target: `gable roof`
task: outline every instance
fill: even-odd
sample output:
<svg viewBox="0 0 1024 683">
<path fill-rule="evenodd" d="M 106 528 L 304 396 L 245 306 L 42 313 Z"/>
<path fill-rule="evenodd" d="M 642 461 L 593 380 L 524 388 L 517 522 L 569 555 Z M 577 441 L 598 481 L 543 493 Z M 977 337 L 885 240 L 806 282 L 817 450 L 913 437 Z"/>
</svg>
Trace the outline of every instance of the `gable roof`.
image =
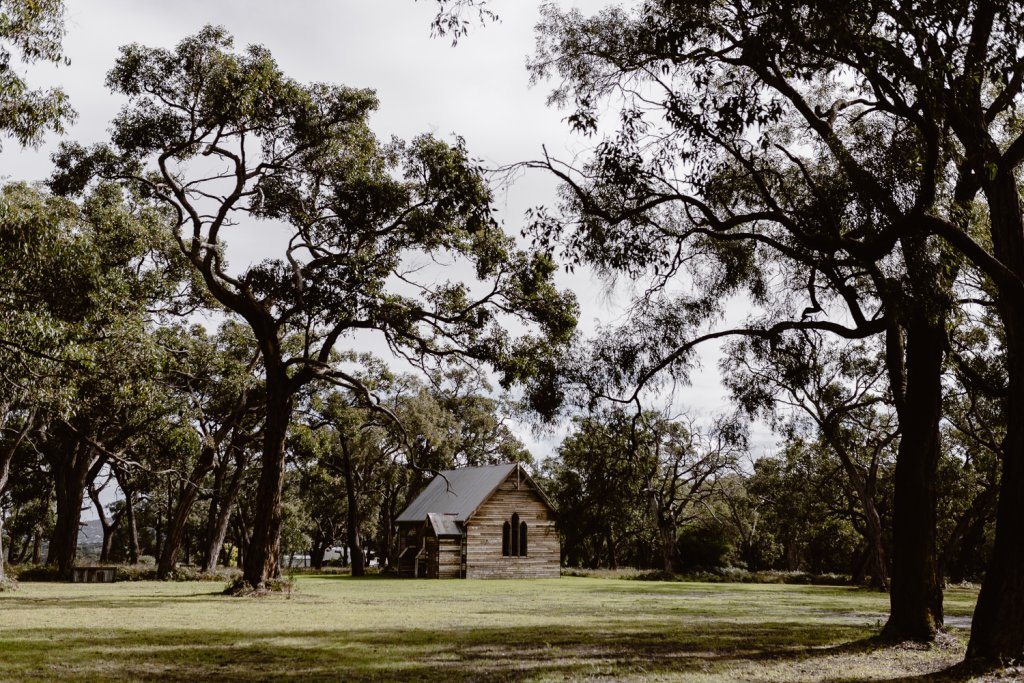
<svg viewBox="0 0 1024 683">
<path fill-rule="evenodd" d="M 516 462 L 508 464 L 460 468 L 441 472 L 439 476 L 435 476 L 426 487 L 406 508 L 394 521 L 399 522 L 421 522 L 431 513 L 440 513 L 452 516 L 453 521 L 466 522 L 500 485 L 519 466 Z M 547 505 L 551 504 L 535 484 L 534 488 Z M 525 478 L 530 479 L 525 470 L 521 473 Z"/>
</svg>

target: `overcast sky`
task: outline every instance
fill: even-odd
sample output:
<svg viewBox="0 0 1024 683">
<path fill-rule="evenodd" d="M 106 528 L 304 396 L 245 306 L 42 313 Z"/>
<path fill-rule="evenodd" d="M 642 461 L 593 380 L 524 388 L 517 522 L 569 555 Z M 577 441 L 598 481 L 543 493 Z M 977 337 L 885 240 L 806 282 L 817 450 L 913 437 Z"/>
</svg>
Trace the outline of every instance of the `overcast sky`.
<svg viewBox="0 0 1024 683">
<path fill-rule="evenodd" d="M 268 47 L 286 74 L 302 82 L 321 81 L 376 89 L 381 105 L 371 122 L 378 136 L 409 138 L 426 131 L 447 138 L 456 133 L 465 138 L 471 154 L 494 167 L 541 156 L 543 144 L 553 155 L 567 159 L 585 151 L 594 142 L 569 135 L 564 113 L 546 106 L 547 85 L 530 86 L 524 63 L 532 50 L 539 3 L 534 0 L 491 0 L 501 22 L 476 28 L 453 49 L 448 39 L 431 39 L 429 26 L 437 7 L 433 0 L 317 0 L 287 3 L 264 0 L 68 0 L 66 51 L 70 66 L 32 68 L 31 79 L 35 85 L 62 85 L 80 116 L 67 137 L 86 143 L 105 141 L 107 125 L 124 101 L 104 88 L 104 76 L 113 64 L 119 46 L 129 43 L 168 47 L 207 24 L 224 25 L 234 36 L 238 48 L 254 42 Z M 555 183 L 540 172 L 524 177 L 498 198 L 506 228 L 515 235 L 521 229 L 524 211 L 531 206 L 553 204 Z M 601 285 L 583 275 L 562 280 L 581 298 L 583 331 L 593 330 L 596 321 L 614 322 L 625 297 L 603 294 Z M 680 392 L 677 407 L 705 415 L 727 408 L 717 377 L 716 354 L 708 350 L 704 372 L 695 375 L 693 386 Z M 2 172 L 9 179 L 41 180 L 50 173 L 49 155 L 56 141 L 50 140 L 38 151 L 20 151 L 10 141 L 4 146 Z M 553 435 L 537 439 L 524 430 L 521 435 L 539 459 L 547 457 L 561 437 Z M 562 0 L 562 5 L 593 11 L 607 4 L 607 0 Z M 764 445 L 766 435 L 760 430 L 759 442 Z"/>
</svg>

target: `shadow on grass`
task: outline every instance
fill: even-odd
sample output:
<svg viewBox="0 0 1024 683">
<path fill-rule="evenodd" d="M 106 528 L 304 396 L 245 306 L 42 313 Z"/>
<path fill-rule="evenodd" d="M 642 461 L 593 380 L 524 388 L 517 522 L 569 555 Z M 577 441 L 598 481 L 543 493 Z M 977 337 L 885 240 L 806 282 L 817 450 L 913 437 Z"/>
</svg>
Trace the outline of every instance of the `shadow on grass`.
<svg viewBox="0 0 1024 683">
<path fill-rule="evenodd" d="M 306 572 L 295 572 L 293 575 L 298 579 L 314 578 L 318 580 L 339 580 L 359 582 L 391 581 L 397 579 L 408 580 L 407 577 L 401 577 L 396 573 L 379 573 L 367 574 L 361 577 L 353 576 L 348 573 L 328 573 Z M 283 571 L 285 577 L 289 576 L 289 572 Z"/>
<path fill-rule="evenodd" d="M 874 679 L 883 683 L 907 682 L 912 683 L 964 683 L 977 680 L 1020 680 L 1000 666 L 988 663 L 962 662 L 950 667 L 937 671 L 916 675 L 901 675 L 888 679 Z M 830 683 L 862 683 L 862 679 L 852 678 L 836 679 Z M 986 674 L 996 674 L 996 678 L 984 678 Z"/>
<path fill-rule="evenodd" d="M 18 678 L 169 680 L 243 680 L 260 679 L 438 681 L 469 680 L 519 681 L 524 679 L 641 676 L 723 671 L 739 665 L 868 650 L 878 645 L 863 638 L 864 628 L 783 623 L 743 624 L 703 623 L 684 628 L 642 628 L 636 622 L 609 620 L 579 628 L 539 627 L 433 630 L 426 628 L 380 631 L 371 629 L 306 632 L 285 629 L 233 631 L 149 629 L 85 632 L 67 629 L 0 630 L 3 675 Z"/>
<path fill-rule="evenodd" d="M 217 586 L 215 590 L 183 594 L 174 594 L 163 596 L 141 596 L 136 594 L 128 595 L 123 598 L 111 597 L 109 593 L 100 594 L 93 596 L 86 594 L 59 596 L 59 609 L 133 609 L 168 606 L 180 606 L 185 600 L 192 604 L 209 603 L 223 604 L 223 587 Z M 54 604 L 54 597 L 23 597 L 16 594 L 4 598 L 3 605 L 5 609 L 28 608 L 50 606 Z"/>
</svg>

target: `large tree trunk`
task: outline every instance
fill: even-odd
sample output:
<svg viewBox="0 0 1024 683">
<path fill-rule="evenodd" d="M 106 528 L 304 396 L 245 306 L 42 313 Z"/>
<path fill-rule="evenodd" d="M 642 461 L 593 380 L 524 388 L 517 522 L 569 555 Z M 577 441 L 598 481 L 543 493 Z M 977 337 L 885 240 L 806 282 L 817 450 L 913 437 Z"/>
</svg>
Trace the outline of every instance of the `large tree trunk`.
<svg viewBox="0 0 1024 683">
<path fill-rule="evenodd" d="M 902 342 L 898 330 L 890 330 L 887 340 L 890 373 L 897 405 L 901 434 L 895 470 L 893 525 L 893 549 L 889 619 L 883 631 L 883 637 L 894 640 L 930 641 L 943 623 L 942 587 L 936 564 L 936 501 L 935 476 L 940 454 L 939 424 L 942 406 L 941 372 L 945 346 L 945 331 L 942 319 L 929 319 L 927 311 L 906 311 L 903 322 L 906 333 L 905 355 L 901 353 Z M 904 355 L 905 365 L 898 362 L 897 355 Z"/>
<path fill-rule="evenodd" d="M 677 536 L 675 524 L 663 514 L 659 512 L 657 519 L 658 523 L 657 525 L 659 534 L 661 555 L 661 562 L 663 570 L 670 573 L 674 571 L 676 567 L 676 550 L 677 546 L 676 541 Z"/>
<path fill-rule="evenodd" d="M 1024 303 L 1004 293 L 999 300 L 1006 332 L 1006 358 L 1009 371 L 1009 393 L 1006 405 L 1007 431 L 1003 446 L 1002 471 L 996 521 L 996 531 L 992 557 L 981 588 L 973 618 L 971 636 L 967 651 L 967 659 L 985 659 L 991 661 L 1013 661 L 1024 655 L 1024 420 L 1020 419 L 1024 411 Z M 1024 260 L 1019 239 L 1011 261 L 1005 254 L 999 254 L 1004 263 L 1020 265 Z"/>
<path fill-rule="evenodd" d="M 56 521 L 47 556 L 47 564 L 56 564 L 61 578 L 71 580 L 73 564 L 76 557 L 82 507 L 86 486 L 98 473 L 105 461 L 104 456 L 80 439 L 73 439 L 64 446 L 58 445 L 49 455 L 55 482 L 56 504 Z"/>
<path fill-rule="evenodd" d="M 351 555 L 351 576 L 359 577 L 365 575 L 365 564 L 360 531 L 361 519 L 356 479 L 353 469 L 353 465 L 348 445 L 342 442 L 342 451 L 344 475 L 346 485 L 347 507 L 347 540 Z"/>
<path fill-rule="evenodd" d="M 317 571 L 322 570 L 323 566 L 325 553 L 329 543 L 323 538 L 323 534 L 317 532 L 311 541 L 309 563 L 310 567 Z"/>
<path fill-rule="evenodd" d="M 275 368 L 270 360 L 274 355 L 264 353 L 267 375 L 266 392 L 266 419 L 264 427 L 264 446 L 261 462 L 261 469 L 254 512 L 252 533 L 246 552 L 243 578 L 254 590 L 263 590 L 270 579 L 276 576 L 279 568 L 280 538 L 282 519 L 282 500 L 285 466 L 285 442 L 293 406 L 293 397 L 287 386 L 287 380 L 283 367 Z"/>
</svg>

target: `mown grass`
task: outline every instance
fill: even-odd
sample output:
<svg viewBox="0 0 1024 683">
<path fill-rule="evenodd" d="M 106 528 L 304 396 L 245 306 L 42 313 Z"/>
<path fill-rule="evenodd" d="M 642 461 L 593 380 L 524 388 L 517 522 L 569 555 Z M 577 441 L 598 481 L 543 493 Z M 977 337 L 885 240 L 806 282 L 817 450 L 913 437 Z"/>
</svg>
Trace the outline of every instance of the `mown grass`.
<svg viewBox="0 0 1024 683">
<path fill-rule="evenodd" d="M 960 588 L 947 593 L 946 609 L 954 624 L 935 647 L 883 647 L 870 640 L 886 617 L 887 596 L 854 588 L 778 585 L 669 583 L 573 578 L 533 581 L 439 581 L 303 576 L 292 594 L 240 599 L 220 595 L 221 587 L 210 583 L 22 584 L 16 592 L 0 594 L 0 680 L 380 680 L 415 681 L 504 680 L 826 681 L 971 679 L 969 673 L 952 668 L 963 656 L 967 622 L 977 594 Z"/>
</svg>

